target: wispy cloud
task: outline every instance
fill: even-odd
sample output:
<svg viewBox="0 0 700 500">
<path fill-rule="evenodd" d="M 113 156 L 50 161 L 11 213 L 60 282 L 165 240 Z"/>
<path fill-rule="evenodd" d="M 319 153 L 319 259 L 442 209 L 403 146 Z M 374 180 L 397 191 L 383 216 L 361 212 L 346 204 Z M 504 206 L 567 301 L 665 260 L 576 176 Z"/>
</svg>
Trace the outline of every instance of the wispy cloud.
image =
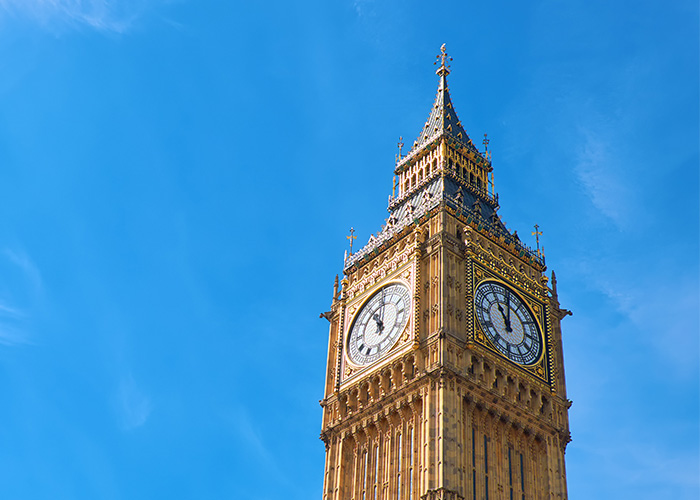
<svg viewBox="0 0 700 500">
<path fill-rule="evenodd" d="M 43 283 L 40 271 L 34 262 L 25 251 L 18 249 L 12 249 L 6 248 L 5 253 L 6 257 L 23 272 L 26 278 L 30 283 L 35 293 L 41 292 L 43 288 Z"/>
<path fill-rule="evenodd" d="M 653 489 L 662 486 L 665 491 L 672 491 L 676 494 L 696 492 L 700 483 L 698 479 L 698 458 L 694 450 L 683 451 L 676 448 L 671 452 L 665 444 L 658 442 L 652 435 L 645 438 L 638 436 L 632 438 L 614 439 L 612 443 L 595 443 L 579 445 L 579 449 L 585 452 L 589 460 L 595 461 L 599 470 L 629 486 L 640 488 L 644 487 Z M 625 430 L 620 430 L 618 434 L 624 434 Z"/>
<path fill-rule="evenodd" d="M 0 263 L 7 266 L 4 270 L 4 289 L 0 298 L 0 345 L 10 346 L 30 343 L 26 327 L 26 322 L 29 316 L 27 311 L 36 300 L 43 292 L 43 283 L 40 271 L 34 262 L 26 252 L 17 248 L 5 248 L 0 255 L 5 257 Z M 21 307 L 17 306 L 17 302 L 24 305 Z"/>
<path fill-rule="evenodd" d="M 153 409 L 153 404 L 150 398 L 139 388 L 131 374 L 126 374 L 120 382 L 118 393 L 118 407 L 121 427 L 125 430 L 129 431 L 144 425 L 148 419 Z"/>
<path fill-rule="evenodd" d="M 604 295 L 615 310 L 625 318 L 632 327 L 627 334 L 634 334 L 636 342 L 642 342 L 652 349 L 659 361 L 664 361 L 666 369 L 673 370 L 678 375 L 695 377 L 697 372 L 700 340 L 697 335 L 700 319 L 697 312 L 697 306 L 700 301 L 700 292 L 694 273 L 683 273 L 683 268 L 672 263 L 650 261 L 643 255 L 631 256 L 623 264 L 616 259 L 588 260 L 581 258 L 578 265 L 584 281 Z"/>
<path fill-rule="evenodd" d="M 4 13 L 8 15 L 26 18 L 47 27 L 53 28 L 76 27 L 85 26 L 96 30 L 117 33 L 125 33 L 141 15 L 155 3 L 163 3 L 168 0 L 121 0 L 117 1 L 109 0 L 0 0 L 0 14 Z"/>
<path fill-rule="evenodd" d="M 352 4 L 358 16 L 365 16 L 368 12 L 368 7 L 371 7 L 371 0 L 353 0 Z"/>
<path fill-rule="evenodd" d="M 582 133 L 582 145 L 577 155 L 576 160 L 575 172 L 594 206 L 605 216 L 611 220 L 621 229 L 627 225 L 631 212 L 635 209 L 629 185 L 620 178 L 622 161 L 617 158 L 609 134 L 604 137 L 600 133 L 585 129 Z"/>
<path fill-rule="evenodd" d="M 697 336 L 698 328 L 697 306 L 700 300 L 696 283 L 692 280 L 676 281 L 673 285 L 662 286 L 654 283 L 647 283 L 634 288 L 628 288 L 624 294 L 616 291 L 612 284 L 607 284 L 604 289 L 619 311 L 627 316 L 638 331 L 642 333 L 662 358 L 670 361 L 669 366 L 678 372 L 686 374 L 695 374 L 697 369 L 699 340 Z"/>
<path fill-rule="evenodd" d="M 0 302 L 0 345 L 10 346 L 29 343 L 28 335 L 20 324 L 26 315 L 21 311 L 5 303 Z"/>
<path fill-rule="evenodd" d="M 270 434 L 263 433 L 255 423 L 255 417 L 250 415 L 246 408 L 239 408 L 226 419 L 242 445 L 241 449 L 244 450 L 249 459 L 257 462 L 257 466 L 261 466 L 271 471 L 273 476 L 288 489 L 294 487 L 294 483 L 279 464 L 274 452 L 268 439 L 266 442 L 265 436 Z"/>
<path fill-rule="evenodd" d="M 261 432 L 254 425 L 246 411 L 240 410 L 234 416 L 234 426 L 239 436 L 246 444 L 248 449 L 254 452 L 265 465 L 276 467 L 274 457 L 263 440 Z"/>
</svg>

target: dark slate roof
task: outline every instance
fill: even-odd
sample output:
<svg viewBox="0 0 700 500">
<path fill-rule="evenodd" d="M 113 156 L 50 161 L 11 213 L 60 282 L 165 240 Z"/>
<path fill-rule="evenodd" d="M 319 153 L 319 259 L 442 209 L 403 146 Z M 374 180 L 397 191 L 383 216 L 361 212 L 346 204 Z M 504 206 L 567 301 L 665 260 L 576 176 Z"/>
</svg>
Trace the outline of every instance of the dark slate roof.
<svg viewBox="0 0 700 500">
<path fill-rule="evenodd" d="M 447 84 L 447 75 L 448 71 L 442 66 L 438 72 L 440 76 L 440 82 L 434 104 L 432 108 L 429 116 L 420 134 L 416 140 L 407 156 L 411 156 L 411 153 L 419 150 L 432 141 L 437 136 L 444 134 L 463 144 L 471 150 L 478 153 L 478 151 L 462 126 L 452 104 Z"/>
</svg>

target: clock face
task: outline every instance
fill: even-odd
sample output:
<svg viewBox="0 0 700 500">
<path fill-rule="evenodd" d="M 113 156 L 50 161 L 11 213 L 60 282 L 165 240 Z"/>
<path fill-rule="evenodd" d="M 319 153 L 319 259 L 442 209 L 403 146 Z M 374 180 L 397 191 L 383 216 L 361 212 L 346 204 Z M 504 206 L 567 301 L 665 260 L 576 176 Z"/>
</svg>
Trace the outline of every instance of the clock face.
<svg viewBox="0 0 700 500">
<path fill-rule="evenodd" d="M 349 333 L 347 351 L 350 360 L 357 365 L 367 365 L 372 363 L 388 352 L 398 339 L 400 334 L 408 322 L 411 302 L 409 291 L 407 287 L 398 283 L 393 283 L 383 287 L 378 291 L 365 303 L 356 316 Z"/>
<path fill-rule="evenodd" d="M 475 294 L 475 306 L 477 318 L 483 331 L 495 348 L 502 354 L 514 362 L 523 365 L 531 365 L 538 361 L 542 352 L 542 339 L 537 322 L 530 310 L 520 297 L 508 287 L 497 282 L 488 281 L 479 285 Z"/>
</svg>

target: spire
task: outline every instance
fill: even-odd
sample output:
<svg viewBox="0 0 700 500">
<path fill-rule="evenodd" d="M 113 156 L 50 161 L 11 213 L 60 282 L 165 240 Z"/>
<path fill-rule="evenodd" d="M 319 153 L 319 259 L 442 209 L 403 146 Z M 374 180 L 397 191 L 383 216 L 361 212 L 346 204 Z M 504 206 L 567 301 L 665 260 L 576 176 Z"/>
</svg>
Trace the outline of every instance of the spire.
<svg viewBox="0 0 700 500">
<path fill-rule="evenodd" d="M 437 57 L 440 65 L 436 72 L 440 79 L 435 101 L 428 118 L 420 134 L 414 143 L 409 154 L 420 149 L 437 137 L 444 134 L 463 144 L 474 152 L 478 151 L 467 134 L 458 118 L 451 101 L 446 77 L 450 74 L 449 62 L 453 59 L 446 54 L 445 43 L 441 47 L 441 52 Z"/>
</svg>

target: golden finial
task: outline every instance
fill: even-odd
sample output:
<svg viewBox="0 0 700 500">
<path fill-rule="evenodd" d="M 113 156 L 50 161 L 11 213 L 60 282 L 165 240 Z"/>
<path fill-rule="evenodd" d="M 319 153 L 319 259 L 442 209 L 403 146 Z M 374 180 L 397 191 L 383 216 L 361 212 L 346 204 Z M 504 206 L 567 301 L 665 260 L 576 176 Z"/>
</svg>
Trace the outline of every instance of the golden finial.
<svg viewBox="0 0 700 500">
<path fill-rule="evenodd" d="M 491 153 L 488 149 L 488 144 L 489 146 L 490 141 L 488 138 L 487 134 L 484 134 L 484 138 L 482 142 L 484 146 L 484 156 L 486 160 L 490 162 L 491 160 Z"/>
<path fill-rule="evenodd" d="M 534 225 L 535 231 L 531 234 L 536 236 L 537 254 L 539 257 L 541 254 L 539 242 L 539 238 L 543 233 L 539 230 L 539 226 L 540 225 L 536 224 Z"/>
<path fill-rule="evenodd" d="M 447 55 L 446 50 L 446 44 L 443 43 L 440 49 L 441 53 L 435 57 L 438 60 L 440 60 L 441 64 L 436 73 L 441 76 L 445 76 L 450 73 L 449 69 L 450 65 L 447 63 L 453 59 Z M 437 65 L 437 61 L 433 64 Z"/>
<path fill-rule="evenodd" d="M 345 237 L 350 241 L 350 255 L 352 255 L 353 241 L 353 240 L 357 238 L 358 237 L 354 236 L 355 231 L 354 228 L 351 227 L 350 231 L 350 235 Z"/>
</svg>

